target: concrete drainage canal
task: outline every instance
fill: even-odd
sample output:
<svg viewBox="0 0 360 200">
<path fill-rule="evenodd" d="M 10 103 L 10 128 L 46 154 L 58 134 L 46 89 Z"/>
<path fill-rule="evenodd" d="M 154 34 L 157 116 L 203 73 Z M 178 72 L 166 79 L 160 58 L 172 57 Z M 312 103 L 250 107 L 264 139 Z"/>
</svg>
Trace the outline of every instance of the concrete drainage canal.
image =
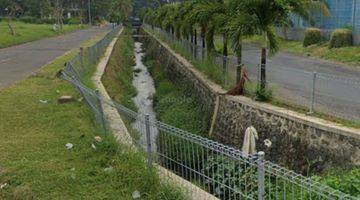
<svg viewBox="0 0 360 200">
<path fill-rule="evenodd" d="M 175 134 L 168 134 L 160 126 L 161 132 L 155 126 L 150 126 L 152 152 L 158 152 L 157 163 L 168 169 L 183 178 L 192 182 L 202 183 L 202 188 L 208 192 L 223 199 L 235 199 L 247 196 L 256 199 L 256 195 L 260 186 L 262 187 L 257 180 L 259 174 L 256 173 L 258 169 L 257 163 L 252 160 L 244 163 L 236 161 L 231 157 L 225 156 L 217 151 L 211 150 L 206 147 L 194 143 L 185 136 L 181 138 Z M 170 84 L 176 85 L 176 90 L 184 90 L 191 95 L 196 96 L 191 88 L 186 91 L 186 84 L 176 80 L 182 78 L 181 74 L 177 73 L 170 61 L 172 57 L 168 58 L 164 53 L 164 49 L 160 49 L 158 43 L 149 41 L 144 35 L 136 35 L 134 48 L 135 60 L 136 64 L 133 68 L 132 80 L 132 84 L 136 89 L 138 94 L 132 99 L 141 115 L 148 115 L 150 121 L 154 121 L 158 120 L 199 135 L 207 137 L 207 135 L 200 135 L 209 132 L 211 118 L 203 117 L 203 121 L 198 121 L 192 115 L 205 116 L 200 109 L 193 111 L 185 109 L 172 109 L 171 112 L 165 109 L 159 109 L 159 105 L 164 102 L 173 107 L 180 101 L 184 104 L 188 102 L 199 107 L 207 108 L 206 102 L 201 102 L 197 97 L 198 102 L 193 100 L 186 95 L 177 95 L 180 93 L 174 93 L 174 88 L 168 87 Z M 287 176 L 293 173 L 283 168 L 277 168 L 273 171 L 262 171 L 262 175 L 266 175 L 271 184 L 266 185 L 266 191 L 260 191 L 265 195 L 273 196 L 275 191 L 275 196 L 279 193 L 298 195 L 299 190 L 302 196 L 302 191 L 311 196 L 318 192 L 322 193 L 323 191 L 314 192 L 309 185 L 299 185 Z M 161 95 L 166 95 L 161 86 L 161 81 L 157 73 L 153 73 L 155 67 L 148 63 L 148 56 L 155 64 L 163 63 L 160 67 L 164 72 L 161 77 L 166 73 L 166 90 L 173 93 L 168 96 L 166 101 L 161 101 Z M 141 118 L 131 124 L 134 129 L 141 133 L 145 133 L 144 118 Z M 147 145 L 147 135 L 141 134 L 136 142 L 140 146 L 146 149 Z M 242 190 L 249 192 L 241 195 L 234 191 L 230 191 L 229 186 L 240 185 Z M 194 131 L 191 126 L 183 126 L 179 121 L 187 125 L 202 126 L 205 127 Z M 180 112 L 186 113 L 186 118 L 180 119 L 175 116 Z M 209 109 L 203 109 L 211 115 L 213 110 Z M 219 184 L 215 177 L 225 182 L 223 184 Z M 302 183 L 306 178 L 302 177 L 298 179 Z M 170 120 L 164 120 L 164 116 L 172 119 Z M 280 188 L 280 187 L 288 184 L 289 187 Z M 242 182 L 251 184 L 243 186 Z M 326 194 L 321 194 L 321 196 L 327 198 Z M 151 56 L 155 51 L 157 56 Z M 156 62 L 162 59 L 163 62 Z M 301 177 L 297 173 L 296 177 Z M 278 179 L 282 181 L 280 185 Z M 339 196 L 343 196 L 340 192 Z M 240 177 L 245 174 L 246 176 Z"/>
</svg>

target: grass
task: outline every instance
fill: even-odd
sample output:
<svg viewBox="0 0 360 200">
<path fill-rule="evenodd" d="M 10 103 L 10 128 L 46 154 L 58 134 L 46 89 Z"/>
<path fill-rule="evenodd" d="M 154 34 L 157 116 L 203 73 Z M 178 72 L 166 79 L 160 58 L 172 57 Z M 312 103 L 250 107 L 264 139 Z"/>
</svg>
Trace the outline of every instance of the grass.
<svg viewBox="0 0 360 200">
<path fill-rule="evenodd" d="M 15 36 L 12 35 L 7 25 L 7 22 L 0 22 L 0 48 L 3 48 L 20 44 L 37 40 L 44 38 L 63 34 L 72 31 L 80 29 L 86 27 L 81 25 L 64 25 L 62 32 L 57 32 L 52 30 L 52 25 L 46 24 L 31 24 L 20 22 L 11 22 L 14 27 L 16 34 Z"/>
<path fill-rule="evenodd" d="M 200 105 L 202 105 L 193 93 L 193 89 L 177 85 L 171 82 L 163 68 L 154 60 L 148 55 L 144 64 L 149 68 L 149 71 L 154 79 L 155 83 L 156 93 L 154 97 L 154 108 L 156 112 L 158 120 L 176 127 L 207 138 L 209 129 L 211 116 L 210 115 L 211 111 L 207 110 Z"/>
<path fill-rule="evenodd" d="M 134 42 L 132 38 L 129 34 L 129 29 L 124 32 L 115 45 L 112 55 L 110 59 L 104 75 L 102 81 L 112 99 L 120 103 L 126 107 L 136 111 L 137 109 L 132 99 L 134 97 L 137 95 L 137 89 L 132 85 L 133 73 L 133 66 L 135 66 L 134 47 Z"/>
<path fill-rule="evenodd" d="M 100 129 L 95 122 L 93 115 L 86 103 L 77 101 L 65 104 L 57 104 L 57 98 L 61 95 L 72 95 L 77 99 L 81 97 L 70 84 L 55 77 L 56 72 L 63 68 L 63 63 L 74 57 L 77 52 L 73 52 L 57 59 L 52 63 L 45 67 L 35 75 L 26 79 L 14 86 L 0 91 L 0 185 L 7 185 L 0 190 L 0 199 L 132 199 L 132 193 L 137 190 L 141 195 L 141 199 L 181 199 L 180 191 L 168 185 L 161 183 L 157 175 L 154 171 L 147 169 L 143 155 L 118 144 L 112 136 L 107 137 L 101 142 L 96 142 L 93 138 L 101 133 Z M 64 147 L 68 143 L 74 144 L 73 149 L 68 150 Z M 105 172 L 104 168 L 113 167 L 113 171 Z M 41 103 L 40 100 L 47 100 L 49 103 Z M 96 149 L 91 148 L 92 144 L 96 145 Z"/>
<path fill-rule="evenodd" d="M 330 170 L 323 175 L 322 177 L 318 176 L 314 176 L 313 179 L 314 179 L 333 188 L 337 189 L 347 194 L 349 194 L 355 197 L 360 197 L 360 168 L 358 167 L 353 169 L 344 171 L 345 170 L 334 169 Z"/>
<path fill-rule="evenodd" d="M 195 59 L 192 56 L 190 52 L 186 49 L 181 46 L 183 45 L 173 42 L 171 43 L 165 42 L 168 43 L 173 50 L 181 55 L 189 61 L 191 64 L 202 72 L 210 79 L 214 81 L 216 83 L 225 87 L 227 87 L 222 84 L 224 84 L 223 71 L 211 60 L 207 58 L 203 60 Z M 163 41 L 167 41 L 165 37 L 161 34 L 153 31 L 151 30 L 146 30 L 150 32 L 158 38 Z"/>
<path fill-rule="evenodd" d="M 124 32 L 125 31 L 116 43 L 108 64 L 106 68 L 104 76 L 102 77 L 102 81 L 111 99 L 132 110 L 137 111 L 138 109 L 133 100 L 133 99 L 137 94 L 137 89 L 132 85 L 133 77 L 133 70 L 135 65 L 134 46 L 134 41 L 130 34 L 130 30 L 125 28 Z M 133 120 L 127 116 L 123 115 L 122 118 L 136 145 L 140 138 L 140 134 L 132 127 Z"/>
<path fill-rule="evenodd" d="M 360 66 L 360 46 L 354 46 L 338 48 L 329 49 L 329 42 L 323 42 L 319 44 L 315 45 L 311 45 L 307 47 L 303 47 L 302 41 L 289 41 L 279 38 L 280 51 L 284 51 L 311 57 L 319 58 L 339 63 L 341 63 L 356 67 Z M 253 36 L 253 37 L 245 39 L 245 42 L 252 43 L 260 43 L 263 39 L 259 36 Z M 217 47 L 222 49 L 220 41 L 217 41 Z"/>
</svg>

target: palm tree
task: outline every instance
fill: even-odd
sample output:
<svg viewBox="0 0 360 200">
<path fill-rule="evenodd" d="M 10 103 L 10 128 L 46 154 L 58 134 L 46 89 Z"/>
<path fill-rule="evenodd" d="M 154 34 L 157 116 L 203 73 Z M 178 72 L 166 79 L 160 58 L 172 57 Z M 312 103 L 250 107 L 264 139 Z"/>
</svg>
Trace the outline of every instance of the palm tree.
<svg viewBox="0 0 360 200">
<path fill-rule="evenodd" d="M 238 52 L 241 51 L 240 39 L 245 35 L 260 34 L 263 36 L 263 41 L 261 47 L 261 64 L 260 83 L 261 89 L 265 89 L 266 85 L 266 66 L 267 49 L 268 47 L 271 55 L 278 51 L 278 40 L 275 31 L 275 25 L 282 24 L 288 20 L 291 13 L 296 13 L 301 15 L 299 16 L 307 16 L 308 14 L 307 7 L 311 5 L 312 0 L 305 0 L 301 1 L 297 0 L 286 0 L 282 1 L 270 0 L 235 0 L 236 5 L 236 17 L 231 21 L 230 26 L 232 30 L 232 37 L 237 43 L 234 44 Z"/>
<path fill-rule="evenodd" d="M 133 8 L 132 1 L 130 0 L 114 0 L 112 3 L 110 13 L 111 18 L 115 19 L 118 21 L 120 21 L 127 20 L 130 16 L 132 12 Z"/>
<path fill-rule="evenodd" d="M 227 13 L 227 8 L 224 0 L 197 0 L 190 16 L 200 25 L 201 29 L 201 34 L 204 39 L 205 36 L 205 41 L 208 52 L 210 53 L 215 50 L 214 38 L 216 31 L 222 29 L 226 21 L 225 17 Z M 228 40 L 223 40 L 226 41 Z"/>
<path fill-rule="evenodd" d="M 242 43 L 243 37 L 253 36 L 256 32 L 256 28 L 251 24 L 250 16 L 248 14 L 244 14 L 245 12 L 242 7 L 239 7 L 239 2 L 235 0 L 236 1 L 230 1 L 229 5 L 229 15 L 231 16 L 228 21 L 226 29 L 227 30 L 229 39 L 232 45 L 233 46 L 231 46 L 236 55 L 237 59 L 237 68 L 241 68 L 240 69 L 241 72 L 242 60 Z M 237 82 L 240 81 L 240 76 L 237 76 Z"/>
</svg>

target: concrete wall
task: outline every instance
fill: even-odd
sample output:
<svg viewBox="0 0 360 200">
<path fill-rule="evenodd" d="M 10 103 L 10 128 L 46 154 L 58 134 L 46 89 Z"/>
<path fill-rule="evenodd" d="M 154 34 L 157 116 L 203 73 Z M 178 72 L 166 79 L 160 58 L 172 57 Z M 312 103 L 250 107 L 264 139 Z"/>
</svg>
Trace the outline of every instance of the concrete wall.
<svg viewBox="0 0 360 200">
<path fill-rule="evenodd" d="M 256 102 L 246 97 L 222 95 L 225 91 L 209 80 L 201 73 L 194 68 L 191 64 L 173 51 L 165 44 L 151 37 L 146 40 L 146 43 L 155 42 L 158 49 L 159 47 L 158 61 L 166 67 L 172 81 L 179 84 L 189 85 L 190 87 L 200 100 L 211 109 L 215 109 L 214 113 L 211 137 L 220 142 L 234 147 L 241 148 L 243 140 L 243 135 L 246 128 L 252 125 L 259 131 L 259 139 L 257 143 L 258 150 L 265 151 L 267 159 L 289 167 L 299 172 L 306 173 L 309 166 L 312 170 L 321 171 L 330 166 L 338 166 L 343 167 L 360 166 L 360 130 L 347 128 L 333 123 L 285 109 L 273 106 L 269 104 Z M 270 148 L 265 147 L 264 142 L 265 139 L 271 140 L 272 144 Z M 173 58 L 169 65 L 167 64 L 169 57 Z"/>
</svg>

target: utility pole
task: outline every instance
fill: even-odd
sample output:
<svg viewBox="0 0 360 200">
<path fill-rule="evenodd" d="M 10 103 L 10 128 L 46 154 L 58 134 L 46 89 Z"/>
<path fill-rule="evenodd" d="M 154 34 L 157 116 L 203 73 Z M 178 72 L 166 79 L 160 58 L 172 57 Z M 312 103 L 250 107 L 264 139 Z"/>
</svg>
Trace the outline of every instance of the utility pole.
<svg viewBox="0 0 360 200">
<path fill-rule="evenodd" d="M 89 25 L 92 25 L 91 14 L 91 0 L 88 0 L 88 11 Z"/>
</svg>

